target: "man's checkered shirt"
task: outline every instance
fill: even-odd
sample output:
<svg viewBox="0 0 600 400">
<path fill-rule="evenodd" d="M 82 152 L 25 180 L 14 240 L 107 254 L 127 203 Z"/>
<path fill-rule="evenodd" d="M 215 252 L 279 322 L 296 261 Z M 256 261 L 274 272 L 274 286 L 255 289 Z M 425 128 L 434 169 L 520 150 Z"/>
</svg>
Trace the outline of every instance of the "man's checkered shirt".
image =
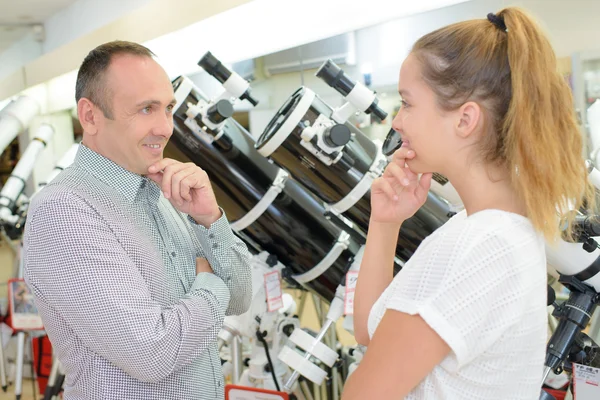
<svg viewBox="0 0 600 400">
<path fill-rule="evenodd" d="M 248 250 L 243 242 L 234 236 L 224 215 L 207 229 L 175 210 L 162 195 L 159 187 L 149 179 L 130 172 L 81 144 L 76 161 L 34 197 L 29 210 L 24 240 L 25 279 L 32 289 L 47 332 L 66 371 L 65 399 L 144 399 L 222 399 L 224 395 L 222 369 L 217 347 L 217 337 L 225 315 L 240 314 L 248 309 L 252 292 Z M 216 274 L 195 274 L 195 257 L 207 258 Z"/>
</svg>

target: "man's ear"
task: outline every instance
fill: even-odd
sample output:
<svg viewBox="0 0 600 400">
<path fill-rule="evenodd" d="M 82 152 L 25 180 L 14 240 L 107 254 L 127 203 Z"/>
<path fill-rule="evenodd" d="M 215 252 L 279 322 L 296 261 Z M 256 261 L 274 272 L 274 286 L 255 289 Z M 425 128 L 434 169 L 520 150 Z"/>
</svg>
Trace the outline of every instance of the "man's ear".
<svg viewBox="0 0 600 400">
<path fill-rule="evenodd" d="M 455 126 L 457 133 L 460 137 L 467 138 L 471 136 L 481 122 L 483 116 L 481 108 L 476 102 L 470 101 L 461 106 L 458 111 L 458 116 L 456 126 Z"/>
<path fill-rule="evenodd" d="M 87 134 L 94 135 L 98 132 L 99 115 L 98 110 L 90 100 L 86 98 L 81 98 L 77 104 L 77 109 L 78 117 L 83 129 Z"/>
</svg>

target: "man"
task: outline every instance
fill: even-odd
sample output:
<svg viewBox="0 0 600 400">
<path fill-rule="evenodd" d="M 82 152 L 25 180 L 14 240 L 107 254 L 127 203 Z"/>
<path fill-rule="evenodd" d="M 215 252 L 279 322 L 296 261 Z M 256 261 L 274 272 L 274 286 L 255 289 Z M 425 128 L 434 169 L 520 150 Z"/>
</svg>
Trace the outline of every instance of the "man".
<svg viewBox="0 0 600 400">
<path fill-rule="evenodd" d="M 91 51 L 82 63 L 77 79 L 76 94 L 78 116 L 84 131 L 82 145 L 73 166 L 64 171 L 36 196 L 30 207 L 24 241 L 25 278 L 33 291 L 48 334 L 66 371 L 65 399 L 219 399 L 224 397 L 223 378 L 216 340 L 225 315 L 240 314 L 247 310 L 252 293 L 248 250 L 233 234 L 225 215 L 217 204 L 207 174 L 197 166 L 163 158 L 163 150 L 173 131 L 172 110 L 175 100 L 170 80 L 148 49 L 138 44 L 118 41 L 105 44 Z"/>
</svg>

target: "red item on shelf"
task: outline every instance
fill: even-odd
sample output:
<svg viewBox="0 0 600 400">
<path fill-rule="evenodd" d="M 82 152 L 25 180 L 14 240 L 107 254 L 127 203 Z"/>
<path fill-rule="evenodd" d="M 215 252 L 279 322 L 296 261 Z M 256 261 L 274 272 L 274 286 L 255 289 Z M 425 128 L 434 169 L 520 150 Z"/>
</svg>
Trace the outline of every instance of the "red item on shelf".
<svg viewBox="0 0 600 400">
<path fill-rule="evenodd" d="M 53 358 L 52 346 L 48 336 L 44 336 L 32 339 L 34 368 L 37 378 L 38 385 L 40 393 L 44 393 L 47 385 L 49 376 L 52 368 Z"/>
<path fill-rule="evenodd" d="M 547 388 L 542 389 L 547 392 L 547 393 L 551 395 L 557 400 L 564 400 L 566 396 L 566 391 L 560 390 L 551 389 Z"/>
</svg>

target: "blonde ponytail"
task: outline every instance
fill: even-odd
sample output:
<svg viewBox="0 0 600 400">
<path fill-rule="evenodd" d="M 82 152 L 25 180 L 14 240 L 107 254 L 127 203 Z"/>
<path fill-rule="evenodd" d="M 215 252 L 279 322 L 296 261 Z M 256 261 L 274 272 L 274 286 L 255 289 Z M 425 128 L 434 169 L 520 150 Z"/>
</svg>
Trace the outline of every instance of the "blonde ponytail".
<svg viewBox="0 0 600 400">
<path fill-rule="evenodd" d="M 551 241 L 559 235 L 558 212 L 556 207 L 564 207 L 566 200 L 578 210 L 585 202 L 588 207 L 595 206 L 595 190 L 588 180 L 583 153 L 583 140 L 575 117 L 572 97 L 568 86 L 558 71 L 555 54 L 548 40 L 533 19 L 520 9 L 510 7 L 486 19 L 467 21 L 451 25 L 433 32 L 419 39 L 413 48 L 413 53 L 421 62 L 425 80 L 436 94 L 441 107 L 448 110 L 456 109 L 467 101 L 476 101 L 482 106 L 487 116 L 486 134 L 481 142 L 482 158 L 488 162 L 503 163 L 511 170 L 511 183 L 526 206 L 528 216 L 535 228 Z M 572 231 L 569 223 L 568 235 Z"/>
</svg>

